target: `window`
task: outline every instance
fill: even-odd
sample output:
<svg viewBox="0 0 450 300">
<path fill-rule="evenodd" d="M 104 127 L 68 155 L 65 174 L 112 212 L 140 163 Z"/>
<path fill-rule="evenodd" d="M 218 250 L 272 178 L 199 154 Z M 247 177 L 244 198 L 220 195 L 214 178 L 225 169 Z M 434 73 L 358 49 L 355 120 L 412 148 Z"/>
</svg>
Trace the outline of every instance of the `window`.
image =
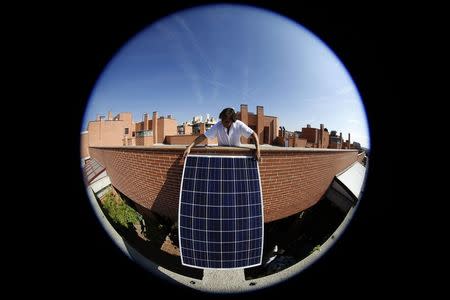
<svg viewBox="0 0 450 300">
<path fill-rule="evenodd" d="M 263 144 L 269 144 L 269 127 L 265 126 L 263 132 Z"/>
<path fill-rule="evenodd" d="M 129 134 L 129 128 L 125 128 L 125 134 Z"/>
<path fill-rule="evenodd" d="M 199 134 L 200 132 L 200 126 L 197 122 L 197 124 L 194 124 L 193 127 L 192 133 L 195 134 Z"/>
<path fill-rule="evenodd" d="M 152 136 L 152 131 L 150 130 L 146 130 L 148 131 L 140 131 L 136 132 L 136 137 L 139 137 Z"/>
</svg>

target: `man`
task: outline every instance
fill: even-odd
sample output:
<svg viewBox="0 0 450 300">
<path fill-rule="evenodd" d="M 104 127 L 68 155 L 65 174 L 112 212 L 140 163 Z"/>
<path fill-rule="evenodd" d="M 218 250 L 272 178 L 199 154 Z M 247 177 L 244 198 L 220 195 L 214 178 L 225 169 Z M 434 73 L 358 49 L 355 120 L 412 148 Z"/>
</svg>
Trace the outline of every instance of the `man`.
<svg viewBox="0 0 450 300">
<path fill-rule="evenodd" d="M 259 140 L 257 134 L 250 128 L 244 123 L 237 119 L 234 109 L 230 108 L 226 108 L 220 113 L 219 117 L 221 120 L 214 125 L 208 130 L 203 134 L 198 137 L 189 145 L 187 147 L 184 153 L 183 157 L 185 157 L 189 154 L 192 147 L 202 142 L 207 138 L 211 139 L 217 137 L 219 146 L 235 146 L 239 147 L 241 145 L 240 141 L 240 137 L 243 136 L 247 138 L 253 136 L 255 143 L 256 150 L 255 153 L 255 159 L 261 162 L 261 159 L 259 145 Z"/>
</svg>

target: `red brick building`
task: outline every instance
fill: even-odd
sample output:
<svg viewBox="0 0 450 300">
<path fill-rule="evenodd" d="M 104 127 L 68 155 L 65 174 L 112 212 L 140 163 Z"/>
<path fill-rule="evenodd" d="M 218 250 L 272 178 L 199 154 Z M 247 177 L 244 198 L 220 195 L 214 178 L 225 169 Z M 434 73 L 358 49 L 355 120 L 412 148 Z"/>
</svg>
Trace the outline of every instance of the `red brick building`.
<svg viewBox="0 0 450 300">
<path fill-rule="evenodd" d="M 241 104 L 239 113 L 237 111 L 237 118 L 254 130 L 257 134 L 259 139 L 260 144 L 268 144 L 272 145 L 274 141 L 278 135 L 278 117 L 264 115 L 264 106 L 256 106 L 256 113 L 248 112 L 248 105 L 244 104 Z M 253 143 L 252 138 L 246 139 L 248 138 L 241 137 L 241 143 L 246 144 Z"/>
<path fill-rule="evenodd" d="M 140 122 L 134 123 L 131 112 L 123 112 L 113 117 L 110 111 L 107 118 L 98 115 L 95 121 L 89 121 L 87 130 L 81 134 L 81 154 L 83 158 L 89 156 L 89 147 L 120 146 L 149 146 L 163 143 L 166 136 L 176 134 L 177 132 L 177 122 L 171 115 L 158 117 L 158 112 L 153 112 L 152 120 L 148 118 L 148 113 L 144 114 L 144 120 Z"/>
<path fill-rule="evenodd" d="M 158 117 L 158 113 L 154 111 L 151 120 L 146 112 L 141 122 L 133 123 L 131 113 L 123 112 L 113 117 L 110 111 L 106 120 L 103 116 L 97 116 L 96 120 L 89 122 L 87 131 L 81 134 L 81 154 L 83 158 L 89 156 L 89 147 L 117 146 L 151 146 L 156 144 L 187 145 L 191 143 L 200 135 L 216 123 L 214 119 L 208 116 L 204 122 L 198 117 L 194 117 L 192 123 L 186 122 L 178 126 L 176 121 L 171 115 Z M 335 149 L 355 149 L 350 140 L 350 132 L 348 136 L 348 140 L 344 141 L 341 132 L 339 138 L 334 130 L 330 134 L 322 123 L 319 128 L 313 128 L 308 124 L 299 132 L 286 132 L 283 127 L 278 127 L 278 117 L 264 115 L 264 106 L 256 106 L 256 113 L 248 112 L 247 104 L 241 104 L 241 109 L 237 113 L 237 118 L 246 124 L 257 133 L 261 144 L 267 144 L 285 147 L 324 148 Z M 241 144 L 253 144 L 252 138 L 241 137 Z M 217 139 L 207 140 L 201 144 L 217 144 Z"/>
<path fill-rule="evenodd" d="M 183 124 L 177 126 L 177 134 L 180 135 L 188 135 L 192 134 L 192 124 L 188 122 L 184 122 Z"/>
<path fill-rule="evenodd" d="M 285 131 L 284 127 L 280 127 L 279 134 L 273 144 L 278 146 L 291 147 L 319 148 L 338 149 L 361 149 L 360 144 L 356 142 L 350 143 L 350 132 L 348 136 L 348 140 L 344 141 L 342 137 L 342 132 L 338 137 L 336 131 L 332 131 L 329 133 L 328 129 L 322 124 L 320 124 L 320 128 L 312 128 L 310 124 L 307 124 L 307 126 L 302 128 L 302 130 L 293 132 Z"/>
<path fill-rule="evenodd" d="M 300 136 L 300 138 L 306 139 L 306 147 L 311 148 L 328 148 L 329 144 L 329 134 L 328 129 L 324 128 L 324 124 L 320 124 L 320 128 L 312 128 L 308 123 L 307 127 L 303 127 Z"/>
<path fill-rule="evenodd" d="M 342 137 L 342 133 L 340 133 L 340 136 L 337 136 L 337 132 L 335 131 L 331 131 L 329 138 L 329 144 L 328 148 L 333 149 L 342 149 L 342 143 L 343 145 Z"/>
<path fill-rule="evenodd" d="M 353 146 L 350 139 L 350 132 L 348 135 L 348 141 L 347 139 L 344 143 L 343 141 L 343 145 L 342 148 L 345 149 L 352 149 L 353 147 Z"/>
<path fill-rule="evenodd" d="M 263 106 L 256 106 L 256 113 L 248 112 L 248 106 L 245 104 L 241 104 L 240 111 L 237 112 L 237 118 L 254 130 L 258 135 L 260 144 L 268 144 L 272 145 L 278 134 L 278 117 L 264 115 L 264 110 Z M 205 122 L 195 122 L 191 123 L 192 129 L 188 129 L 189 124 L 183 124 L 183 128 L 179 127 L 178 132 L 184 132 L 184 135 L 166 136 L 165 143 L 173 145 L 186 145 L 191 143 L 198 135 L 202 134 L 212 126 L 216 122 L 208 122 L 208 117 Z M 252 138 L 248 138 L 241 137 L 241 144 L 253 144 Z M 217 139 L 204 141 L 202 144 L 217 144 Z M 192 134 L 186 133 L 192 130 Z"/>
<path fill-rule="evenodd" d="M 89 145 L 88 140 L 88 131 L 83 131 L 81 134 L 80 140 L 81 148 L 81 158 L 89 157 L 89 153 L 88 146 Z"/>
<path fill-rule="evenodd" d="M 196 138 L 214 125 L 216 121 L 208 115 L 204 122 L 201 117 L 194 117 L 191 123 L 186 122 L 181 125 L 177 125 L 177 135 L 167 135 L 164 142 L 165 144 L 174 145 L 187 145 L 192 143 Z M 218 144 L 217 138 L 212 139 L 208 139 L 202 142 L 201 145 L 210 144 Z"/>
<path fill-rule="evenodd" d="M 97 116 L 96 121 L 89 121 L 87 131 L 88 138 L 87 138 L 89 146 L 119 146 L 124 145 L 124 139 L 131 138 L 133 133 L 134 127 L 134 123 L 132 119 L 132 114 L 128 112 L 123 112 L 113 117 L 110 111 L 107 118 L 103 116 Z"/>
<path fill-rule="evenodd" d="M 170 114 L 166 117 L 162 116 L 158 118 L 157 112 L 153 112 L 152 120 L 151 118 L 150 120 L 147 113 L 144 114 L 144 120 L 141 122 L 135 124 L 136 140 L 135 145 L 140 146 L 150 146 L 156 144 L 160 144 L 164 143 L 165 137 L 169 135 L 177 134 L 177 123 L 175 119 L 174 120 Z"/>
</svg>

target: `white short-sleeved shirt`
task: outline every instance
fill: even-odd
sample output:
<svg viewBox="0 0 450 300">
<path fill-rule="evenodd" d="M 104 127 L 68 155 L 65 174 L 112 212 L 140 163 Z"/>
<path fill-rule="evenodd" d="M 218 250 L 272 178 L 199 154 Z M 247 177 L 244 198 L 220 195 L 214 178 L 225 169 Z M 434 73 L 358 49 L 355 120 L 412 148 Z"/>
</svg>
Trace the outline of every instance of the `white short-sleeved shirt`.
<svg viewBox="0 0 450 300">
<path fill-rule="evenodd" d="M 240 141 L 240 137 L 243 136 L 247 138 L 252 135 L 254 131 L 244 123 L 239 120 L 235 120 L 237 121 L 233 122 L 230 128 L 229 134 L 227 134 L 227 129 L 223 125 L 221 121 L 218 122 L 205 132 L 205 136 L 209 139 L 215 138 L 217 135 L 218 141 L 218 146 L 239 146 L 241 145 Z"/>
</svg>

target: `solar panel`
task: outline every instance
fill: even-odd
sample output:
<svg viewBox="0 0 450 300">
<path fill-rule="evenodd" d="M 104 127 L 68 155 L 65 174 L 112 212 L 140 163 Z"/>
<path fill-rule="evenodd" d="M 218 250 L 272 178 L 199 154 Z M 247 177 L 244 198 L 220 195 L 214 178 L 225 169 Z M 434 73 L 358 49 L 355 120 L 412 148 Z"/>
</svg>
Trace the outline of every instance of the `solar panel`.
<svg viewBox="0 0 450 300">
<path fill-rule="evenodd" d="M 229 269 L 244 268 L 260 265 L 262 260 L 263 236 L 263 211 L 261 187 L 258 164 L 254 157 L 244 156 L 224 156 L 188 155 L 185 161 L 180 192 L 179 215 L 179 242 L 181 253 L 182 265 L 200 268 Z"/>
</svg>

